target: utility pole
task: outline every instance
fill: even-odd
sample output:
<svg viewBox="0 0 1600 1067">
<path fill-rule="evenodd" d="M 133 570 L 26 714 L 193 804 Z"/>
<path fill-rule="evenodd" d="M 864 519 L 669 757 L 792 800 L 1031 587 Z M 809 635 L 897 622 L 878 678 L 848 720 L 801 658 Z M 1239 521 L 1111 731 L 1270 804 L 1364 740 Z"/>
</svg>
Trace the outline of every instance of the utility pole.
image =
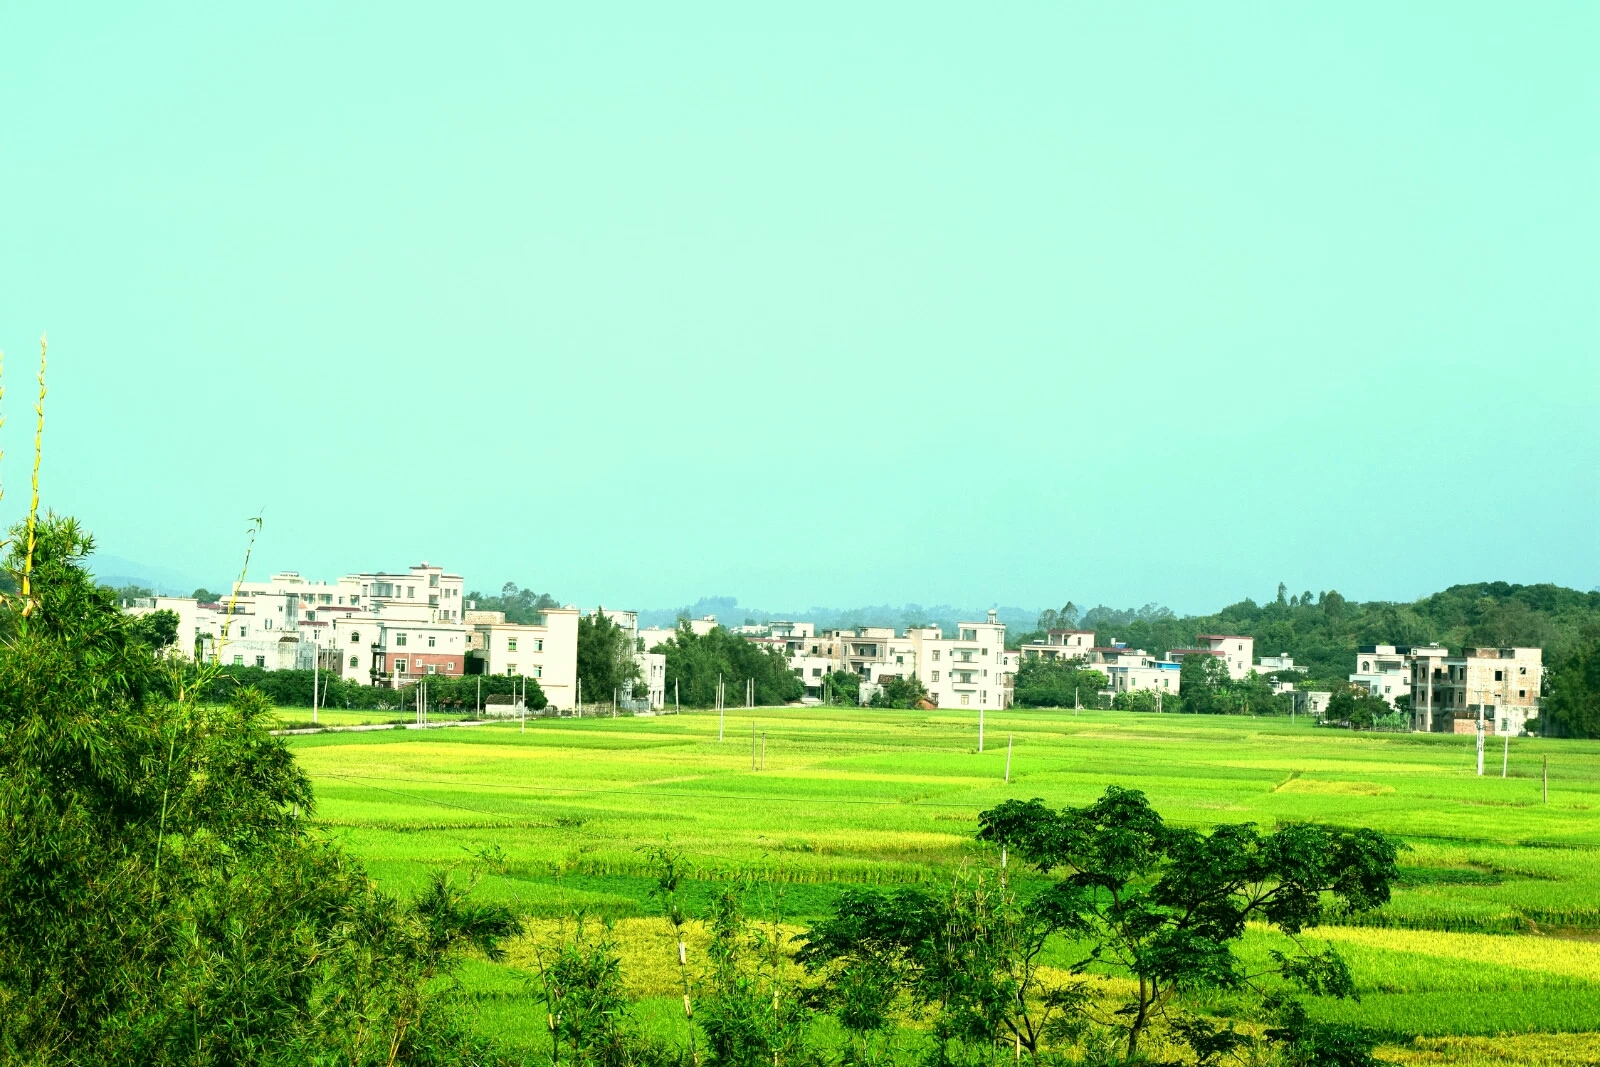
<svg viewBox="0 0 1600 1067">
<path fill-rule="evenodd" d="M 1510 730 L 1506 730 L 1504 736 L 1503 762 L 1502 765 L 1502 779 L 1507 778 L 1509 751 Z"/>
<path fill-rule="evenodd" d="M 312 725 L 318 725 L 318 696 L 320 657 L 320 648 L 314 644 L 314 663 L 312 701 Z"/>
<path fill-rule="evenodd" d="M 766 747 L 766 736 L 764 730 L 761 734 L 760 760 L 759 769 L 764 771 L 764 763 Z"/>
<path fill-rule="evenodd" d="M 978 752 L 982 753 L 984 749 L 984 709 L 980 703 L 978 726 Z"/>
<path fill-rule="evenodd" d="M 1543 769 L 1542 773 L 1543 789 L 1543 803 L 1548 805 L 1548 755 L 1543 756 Z"/>
<path fill-rule="evenodd" d="M 723 683 L 722 676 L 719 672 L 719 677 L 717 691 L 717 707 L 719 715 L 719 744 L 724 740 L 725 720 L 725 716 L 723 704 Z"/>
<path fill-rule="evenodd" d="M 1005 770 L 1005 781 L 1009 783 L 1009 778 L 1011 766 L 1012 748 L 1013 747 L 1014 735 L 1008 734 L 1008 743 Z"/>
<path fill-rule="evenodd" d="M 1480 702 L 1478 706 L 1478 714 L 1476 724 L 1476 767 L 1478 776 L 1483 776 L 1484 770 L 1485 727 L 1484 716 L 1483 694 L 1480 693 Z"/>
</svg>

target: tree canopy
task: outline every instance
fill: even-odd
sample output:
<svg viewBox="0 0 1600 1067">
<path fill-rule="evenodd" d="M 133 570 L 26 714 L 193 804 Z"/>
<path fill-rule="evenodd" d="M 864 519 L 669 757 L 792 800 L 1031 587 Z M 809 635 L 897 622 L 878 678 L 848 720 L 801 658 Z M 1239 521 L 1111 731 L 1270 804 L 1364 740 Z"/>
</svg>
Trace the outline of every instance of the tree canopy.
<svg viewBox="0 0 1600 1067">
<path fill-rule="evenodd" d="M 751 642 L 719 626 L 704 635 L 696 635 L 686 624 L 677 630 L 672 638 L 650 650 L 664 653 L 666 658 L 665 684 L 669 693 L 676 687 L 680 703 L 692 707 L 714 706 L 719 676 L 725 685 L 726 700 L 729 705 L 743 704 L 745 680 L 754 678 L 756 703 L 764 705 L 776 705 L 799 699 L 804 693 L 804 684 L 790 669 L 784 653 Z"/>
<path fill-rule="evenodd" d="M 381 894 L 358 864 L 311 831 L 307 820 L 316 803 L 310 782 L 271 728 L 270 704 L 256 689 L 237 688 L 222 706 L 198 701 L 205 681 L 158 657 L 111 591 L 97 587 L 83 566 L 93 541 L 73 520 L 48 516 L 39 522 L 30 566 L 23 530 L 13 529 L 7 566 L 15 580 L 28 573 L 30 597 L 7 596 L 0 606 L 0 901 L 0 1059 L 41 1065 L 138 1064 L 465 1064 L 495 1058 L 445 1005 L 449 984 L 441 982 L 464 951 L 494 957 L 516 921 L 503 906 L 474 904 L 443 871 L 413 900 Z"/>
<path fill-rule="evenodd" d="M 1600 738 L 1600 634 L 1595 634 L 1553 664 L 1546 679 L 1538 722 L 1541 732 L 1550 736 L 1585 738 Z"/>
</svg>

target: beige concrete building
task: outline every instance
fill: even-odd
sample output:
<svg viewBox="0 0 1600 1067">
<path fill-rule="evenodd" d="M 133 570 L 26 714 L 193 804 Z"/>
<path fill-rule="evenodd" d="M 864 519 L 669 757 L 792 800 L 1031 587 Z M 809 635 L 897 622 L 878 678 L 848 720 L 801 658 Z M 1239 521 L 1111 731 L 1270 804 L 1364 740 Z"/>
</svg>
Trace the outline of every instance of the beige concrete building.
<svg viewBox="0 0 1600 1067">
<path fill-rule="evenodd" d="M 469 668 L 471 672 L 536 678 L 552 706 L 562 710 L 572 710 L 578 699 L 576 664 L 578 609 L 569 607 L 545 609 L 534 624 L 506 623 L 503 613 L 471 610 L 466 612 L 465 625 L 471 632 L 468 651 L 477 669 Z M 582 695 L 585 702 L 610 701 L 612 693 Z"/>
<path fill-rule="evenodd" d="M 1410 683 L 1413 699 L 1414 728 L 1427 732 L 1475 733 L 1480 718 L 1487 733 L 1520 735 L 1539 712 L 1542 681 L 1542 649 L 1514 647 L 1510 648 L 1467 648 L 1460 657 L 1431 656 L 1414 658 Z"/>
</svg>

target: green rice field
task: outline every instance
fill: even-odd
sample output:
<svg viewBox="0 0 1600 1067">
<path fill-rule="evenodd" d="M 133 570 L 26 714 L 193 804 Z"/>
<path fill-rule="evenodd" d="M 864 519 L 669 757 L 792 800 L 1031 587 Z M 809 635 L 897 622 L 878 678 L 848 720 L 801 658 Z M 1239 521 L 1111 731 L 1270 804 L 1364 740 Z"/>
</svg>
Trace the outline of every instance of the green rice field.
<svg viewBox="0 0 1600 1067">
<path fill-rule="evenodd" d="M 629 980 L 638 995 L 668 1005 L 672 991 L 669 939 L 648 892 L 653 882 L 650 848 L 670 844 L 696 868 L 689 900 L 706 900 L 716 880 L 757 876 L 784 923 L 802 926 L 848 884 L 893 885 L 948 879 L 962 864 L 993 864 L 995 857 L 973 839 L 978 812 L 1009 797 L 1039 797 L 1053 805 L 1087 803 L 1111 784 L 1143 790 L 1168 820 L 1180 824 L 1315 822 L 1375 828 L 1404 840 L 1402 883 L 1389 906 L 1352 924 L 1313 932 L 1337 945 L 1357 977 L 1361 1001 L 1316 1003 L 1324 1017 L 1357 1020 L 1390 1036 L 1383 1055 L 1406 1063 L 1600 1063 L 1600 743 L 1513 739 L 1502 778 L 1502 748 L 1493 741 L 1478 777 L 1472 737 L 1349 733 L 1271 719 L 1020 710 L 989 715 L 983 753 L 972 713 L 771 707 L 716 713 L 609 719 L 548 719 L 460 728 L 315 734 L 288 738 L 318 792 L 317 821 L 389 889 L 404 893 L 442 865 L 481 875 L 478 893 L 506 899 L 549 923 L 578 912 L 615 921 Z M 528 954 L 515 945 L 506 965 L 471 964 L 465 978 L 480 1003 L 479 1025 L 530 1043 L 542 1029 L 542 1014 L 527 983 Z M 1244 952 L 1264 957 L 1275 943 L 1265 931 L 1249 934 Z M 391 721 L 394 713 L 362 713 L 368 721 Z"/>
</svg>

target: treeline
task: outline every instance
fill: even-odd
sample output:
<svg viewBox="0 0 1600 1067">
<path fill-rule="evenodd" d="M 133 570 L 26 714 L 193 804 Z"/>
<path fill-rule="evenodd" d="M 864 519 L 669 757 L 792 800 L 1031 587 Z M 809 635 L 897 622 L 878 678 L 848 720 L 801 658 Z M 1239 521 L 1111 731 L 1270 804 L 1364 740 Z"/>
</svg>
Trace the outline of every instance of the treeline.
<svg viewBox="0 0 1600 1067">
<path fill-rule="evenodd" d="M 317 707 L 356 710 L 412 709 L 417 685 L 426 681 L 428 708 L 444 711 L 471 711 L 493 694 L 500 697 L 526 693 L 527 706 L 536 710 L 547 707 L 547 699 L 536 679 L 493 675 L 457 676 L 429 675 L 393 690 L 308 670 L 267 670 L 256 666 L 228 665 L 212 668 L 190 664 L 183 668 L 197 686 L 197 698 L 206 703 L 225 704 L 243 689 L 253 689 L 263 694 L 274 706 L 311 709 L 314 676 L 318 693 Z"/>
<path fill-rule="evenodd" d="M 719 626 L 704 635 L 696 635 L 685 625 L 679 628 L 671 639 L 646 651 L 665 653 L 666 660 L 665 685 L 667 704 L 675 700 L 686 707 L 710 707 L 715 705 L 719 678 L 724 686 L 725 702 L 728 706 L 744 705 L 746 680 L 755 681 L 755 700 L 758 705 L 777 705 L 800 699 L 804 692 L 803 681 L 790 670 L 786 657 L 780 652 L 751 642 Z"/>
<path fill-rule="evenodd" d="M 1491 582 L 1455 586 L 1411 603 L 1349 601 L 1336 591 L 1290 593 L 1281 583 L 1275 600 L 1260 605 L 1248 598 L 1211 615 L 1180 617 L 1156 604 L 1121 612 L 1098 606 L 1085 612 L 1072 604 L 1042 614 L 1036 631 L 1007 636 L 1015 646 L 1043 638 L 1048 627 L 1093 629 L 1097 645 L 1119 641 L 1162 657 L 1172 648 L 1193 647 L 1197 633 L 1227 633 L 1254 637 L 1257 656 L 1287 653 L 1317 681 L 1342 684 L 1353 670 L 1357 646 L 1371 644 L 1444 644 L 1453 650 L 1474 646 L 1522 646 L 1543 648 L 1548 666 L 1600 640 L 1600 592 L 1584 592 L 1551 584 L 1525 585 Z"/>
<path fill-rule="evenodd" d="M 1029 657 L 1019 666 L 1013 695 L 1017 706 L 1058 708 L 1075 707 L 1151 712 L 1264 716 L 1292 714 L 1292 695 L 1274 692 L 1270 678 L 1253 673 L 1242 679 L 1231 679 L 1224 664 L 1214 656 L 1185 658 L 1179 671 L 1179 687 L 1177 693 L 1143 689 L 1106 694 L 1107 674 L 1075 661 Z M 1405 711 L 1396 711 L 1362 688 L 1338 684 L 1325 714 L 1326 720 L 1359 728 L 1403 729 L 1411 721 Z"/>
</svg>

